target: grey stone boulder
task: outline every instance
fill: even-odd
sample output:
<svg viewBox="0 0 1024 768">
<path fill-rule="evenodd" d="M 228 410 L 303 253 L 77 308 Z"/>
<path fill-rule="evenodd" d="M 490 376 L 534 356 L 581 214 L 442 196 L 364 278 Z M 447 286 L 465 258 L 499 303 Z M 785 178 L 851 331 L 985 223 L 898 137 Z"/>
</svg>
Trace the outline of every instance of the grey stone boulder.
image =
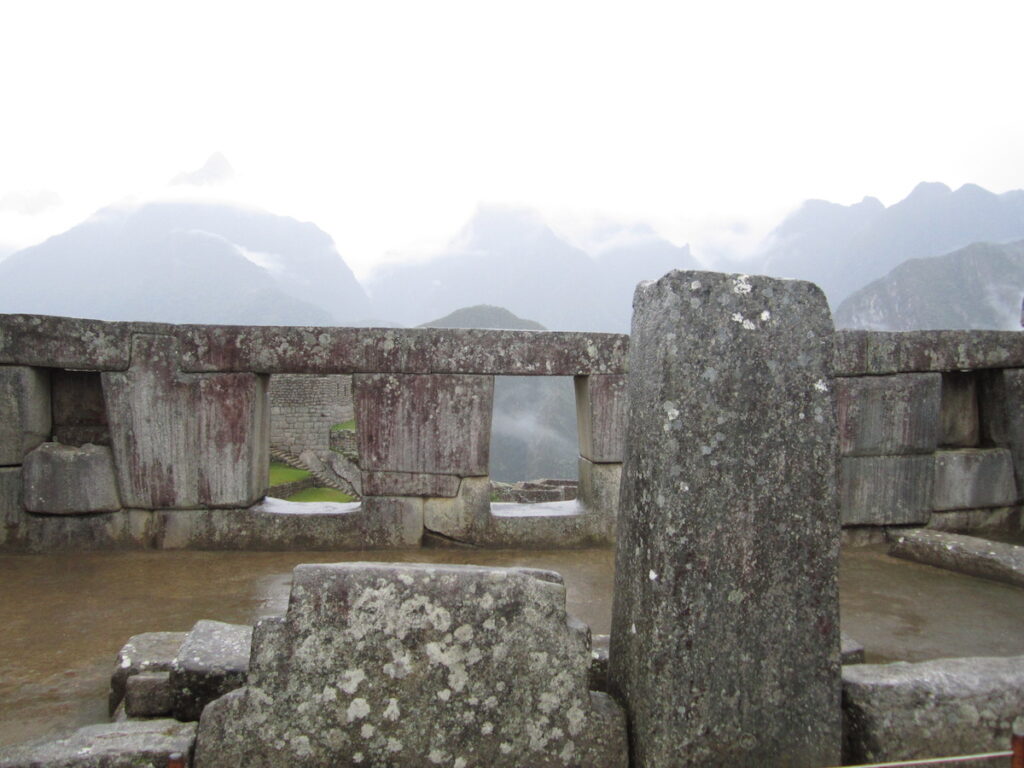
<svg viewBox="0 0 1024 768">
<path fill-rule="evenodd" d="M 33 742 L 28 744 L 0 749 L 0 768 L 167 768 L 169 756 L 178 752 L 188 758 L 193 749 L 196 727 L 195 723 L 184 723 L 169 719 L 135 720 L 83 727 L 65 738 Z"/>
<path fill-rule="evenodd" d="M 124 698 L 129 677 L 143 673 L 169 672 L 180 647 L 188 634 L 184 632 L 150 632 L 132 636 L 119 651 L 110 684 L 109 711 L 112 715 Z"/>
<path fill-rule="evenodd" d="M 892 538 L 890 555 L 970 575 L 1004 582 L 1024 587 L 1024 546 L 992 541 L 978 537 L 926 529 L 899 531 Z"/>
<path fill-rule="evenodd" d="M 133 718 L 164 717 L 171 716 L 173 709 L 173 699 L 169 672 L 149 672 L 131 676 L 127 679 L 124 703 L 124 710 L 127 716 Z"/>
<path fill-rule="evenodd" d="M 840 529 L 836 491 L 837 438 L 831 370 L 834 330 L 825 297 L 816 285 L 755 276 L 675 271 L 636 288 L 629 363 L 627 437 L 621 484 L 609 666 L 609 688 L 628 705 L 633 764 L 647 768 L 686 766 L 820 766 L 837 764 L 840 756 L 838 555 Z"/>
<path fill-rule="evenodd" d="M 982 753 L 1008 749 L 1014 721 L 1024 713 L 1024 656 L 1005 658 L 973 658 L 941 659 L 912 664 L 903 662 L 883 665 L 860 664 L 843 668 L 844 764 L 854 764 Z M 988 764 L 1006 765 L 1008 760 Z"/>
<path fill-rule="evenodd" d="M 173 714 L 178 720 L 189 721 L 198 720 L 205 706 L 221 696 L 245 684 L 248 672 L 253 628 L 247 625 L 238 625 L 209 620 L 200 620 L 193 628 L 182 643 L 170 669 L 170 683 L 173 701 Z"/>
<path fill-rule="evenodd" d="M 116 511 L 121 508 L 114 468 L 113 456 L 110 447 L 87 444 L 80 447 L 68 446 L 47 441 L 25 456 L 24 469 L 24 501 L 26 509 L 31 512 L 58 515 Z"/>
<path fill-rule="evenodd" d="M 198 768 L 218 766 L 430 766 L 574 766 L 610 768 L 627 764 L 624 714 L 607 695 L 589 691 L 590 631 L 565 614 L 565 588 L 558 574 L 542 571 L 452 565 L 345 563 L 296 567 L 287 615 L 262 620 L 255 629 L 249 684 L 208 705 L 201 718 L 195 763 Z"/>
</svg>

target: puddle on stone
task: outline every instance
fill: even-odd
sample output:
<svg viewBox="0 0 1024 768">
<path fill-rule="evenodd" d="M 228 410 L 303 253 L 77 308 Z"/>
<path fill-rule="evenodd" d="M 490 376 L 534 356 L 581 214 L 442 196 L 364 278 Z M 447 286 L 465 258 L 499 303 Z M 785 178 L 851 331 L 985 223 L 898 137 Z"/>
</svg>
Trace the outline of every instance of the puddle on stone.
<svg viewBox="0 0 1024 768">
<path fill-rule="evenodd" d="M 0 556 L 0 577 L 4 586 L 0 614 L 0 746 L 105 720 L 108 681 L 117 651 L 130 635 L 150 631 L 185 631 L 202 617 L 244 624 L 285 610 L 293 567 L 299 563 L 347 561 L 469 563 L 498 566 L 526 566 L 560 571 L 566 581 L 568 610 L 597 632 L 609 632 L 614 560 L 613 550 L 510 551 L 424 549 L 403 551 L 246 553 L 222 552 L 146 552 Z M 887 557 L 881 547 L 844 551 L 841 572 L 841 610 L 844 630 L 866 646 L 869 661 L 901 659 L 913 661 L 944 656 L 1024 654 L 1024 590 Z"/>
</svg>

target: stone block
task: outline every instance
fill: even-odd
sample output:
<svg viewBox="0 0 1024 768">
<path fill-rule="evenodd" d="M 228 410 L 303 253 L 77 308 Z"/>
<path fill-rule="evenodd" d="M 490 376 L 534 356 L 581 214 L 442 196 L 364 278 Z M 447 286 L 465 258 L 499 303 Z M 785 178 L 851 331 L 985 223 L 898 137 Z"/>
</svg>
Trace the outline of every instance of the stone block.
<svg viewBox="0 0 1024 768">
<path fill-rule="evenodd" d="M 174 717 L 183 721 L 198 721 L 202 712 L 210 702 L 245 684 L 249 667 L 252 627 L 247 625 L 237 625 L 202 619 L 193 628 L 182 643 L 169 671 L 169 683 L 172 695 Z"/>
<path fill-rule="evenodd" d="M 30 365 L 57 368 L 95 370 L 123 370 L 128 368 L 131 336 L 134 324 L 40 315 L 0 315 L 0 364 Z"/>
<path fill-rule="evenodd" d="M 457 495 L 451 498 L 430 498 L 425 500 L 423 523 L 427 530 L 461 542 L 473 542 L 486 531 L 489 524 L 491 502 L 490 501 L 491 490 L 489 478 L 485 477 L 462 478 Z"/>
<path fill-rule="evenodd" d="M 840 501 L 842 525 L 897 525 L 926 523 L 932 507 L 933 482 L 935 473 L 935 461 L 932 455 L 917 456 L 845 457 L 841 459 Z"/>
<path fill-rule="evenodd" d="M 169 672 L 180 647 L 187 636 L 187 632 L 149 632 L 130 637 L 126 644 L 119 651 L 110 684 L 109 710 L 112 715 L 125 697 L 128 677 L 144 673 Z"/>
<path fill-rule="evenodd" d="M 0 768 L 167 768 L 170 756 L 177 753 L 187 757 L 192 753 L 196 730 L 196 723 L 183 723 L 170 719 L 153 719 L 149 720 L 131 720 L 83 727 L 66 737 L 50 741 L 42 740 L 23 745 L 0 749 Z"/>
<path fill-rule="evenodd" d="M 7 551 L 40 553 L 47 552 L 74 552 L 151 549 L 159 533 L 159 518 L 151 512 L 136 510 L 121 510 L 113 512 L 97 513 L 86 515 L 41 515 L 24 513 L 7 529 L 3 549 Z"/>
<path fill-rule="evenodd" d="M 133 365 L 128 371 L 102 374 L 119 487 L 124 506 L 149 509 L 190 508 L 201 506 L 246 507 L 261 498 L 266 489 L 269 460 L 269 418 L 266 402 L 265 377 L 245 373 L 198 376 L 179 373 L 176 340 L 171 336 L 138 335 L 133 342 Z"/>
<path fill-rule="evenodd" d="M 982 379 L 979 394 L 979 405 L 981 417 L 983 438 L 992 444 L 1010 449 L 1013 459 L 1016 485 L 1018 489 L 1024 488 L 1024 368 L 987 372 Z"/>
<path fill-rule="evenodd" d="M 588 691 L 589 630 L 565 614 L 565 589 L 558 574 L 545 571 L 444 565 L 344 563 L 296 567 L 287 615 L 262 620 L 255 630 L 249 684 L 208 706 L 201 720 L 194 765 L 198 768 L 215 766 L 352 765 L 441 766 L 627 766 L 625 720 L 609 696 Z"/>
<path fill-rule="evenodd" d="M 989 540 L 972 536 L 933 530 L 917 529 L 919 530 L 902 531 L 894 537 L 890 551 L 891 555 L 977 577 L 991 579 L 1024 587 L 1024 546 Z"/>
<path fill-rule="evenodd" d="M 738 275 L 673 271 L 654 283 L 641 283 L 635 294 L 628 381 L 629 412 L 618 529 L 609 675 L 610 689 L 628 705 L 633 764 L 647 767 L 721 765 L 796 766 L 837 765 L 840 757 L 838 554 L 840 529 L 836 499 L 836 431 L 831 376 L 834 331 L 825 295 L 811 283 Z"/>
<path fill-rule="evenodd" d="M 141 673 L 127 678 L 124 702 L 126 716 L 135 718 L 150 717 L 166 717 L 172 714 L 173 706 L 172 690 L 169 683 L 170 672 L 155 672 L 153 673 Z"/>
<path fill-rule="evenodd" d="M 110 441 L 100 373 L 87 371 L 71 371 L 56 369 L 51 372 L 52 429 L 54 441 L 69 445 L 80 446 L 86 443 L 108 446 Z"/>
<path fill-rule="evenodd" d="M 905 372 L 950 371 L 1024 367 L 1024 334 L 1016 331 L 995 331 L 959 330 L 892 332 L 844 330 L 835 333 L 835 376 L 883 375 Z"/>
<path fill-rule="evenodd" d="M 1014 477 L 1012 457 L 1008 449 L 967 449 L 936 452 L 935 457 L 935 477 L 932 507 L 937 510 L 968 509 L 1012 505 L 1019 499 Z"/>
<path fill-rule="evenodd" d="M 48 372 L 42 369 L 19 366 L 0 366 L 0 465 L 17 465 L 22 463 L 24 455 L 49 438 L 51 427 L 51 413 L 49 379 Z"/>
<path fill-rule="evenodd" d="M 579 448 L 580 456 L 593 462 L 606 463 L 622 463 L 627 409 L 625 375 L 595 375 L 574 377 Z"/>
<path fill-rule="evenodd" d="M 474 329 L 440 329 L 436 328 L 384 329 L 338 327 L 194 326 L 174 327 L 182 348 L 182 370 L 193 372 L 248 371 L 267 373 L 340 374 L 385 372 L 415 374 L 544 375 L 565 376 L 624 373 L 629 337 L 621 334 Z"/>
<path fill-rule="evenodd" d="M 57 443 L 43 443 L 26 456 L 23 468 L 24 502 L 26 510 L 39 514 L 66 515 L 116 511 L 121 508 L 116 481 L 111 448 L 89 444 L 79 447 L 68 446 Z"/>
<path fill-rule="evenodd" d="M 1024 656 L 1005 658 L 969 658 L 941 659 L 919 663 L 863 664 L 843 668 L 843 713 L 846 733 L 845 764 L 855 764 L 933 758 L 939 756 L 985 753 L 1008 749 L 1014 721 L 1024 712 Z M 1006 765 L 1006 758 L 989 764 Z"/>
<path fill-rule="evenodd" d="M 493 405 L 493 376 L 366 374 L 354 376 L 354 399 L 358 433 L 360 465 L 364 471 L 379 471 L 448 474 L 463 476 L 480 476 L 488 474 L 489 451 Z"/>
<path fill-rule="evenodd" d="M 0 538 L 0 542 L 5 541 L 9 529 L 16 529 L 20 522 L 23 512 L 22 477 L 22 467 L 0 467 Z"/>
<path fill-rule="evenodd" d="M 594 463 L 580 456 L 578 463 L 578 475 L 579 479 L 578 498 L 582 505 L 588 510 L 608 516 L 611 522 L 611 529 L 614 535 L 614 526 L 618 511 L 622 467 L 621 463 Z"/>
<path fill-rule="evenodd" d="M 942 373 L 941 420 L 941 431 L 939 441 L 942 446 L 971 447 L 979 445 L 980 435 L 977 377 L 973 373 L 957 371 Z"/>
<path fill-rule="evenodd" d="M 840 450 L 843 455 L 866 456 L 931 453 L 937 448 L 940 431 L 940 403 L 941 375 L 937 373 L 921 373 L 837 379 L 835 383 L 837 395 L 837 417 L 839 433 Z"/>
<path fill-rule="evenodd" d="M 461 478 L 456 475 L 433 474 L 402 472 L 361 472 L 361 491 L 368 496 L 411 496 L 434 497 L 455 497 L 459 492 Z"/>
</svg>

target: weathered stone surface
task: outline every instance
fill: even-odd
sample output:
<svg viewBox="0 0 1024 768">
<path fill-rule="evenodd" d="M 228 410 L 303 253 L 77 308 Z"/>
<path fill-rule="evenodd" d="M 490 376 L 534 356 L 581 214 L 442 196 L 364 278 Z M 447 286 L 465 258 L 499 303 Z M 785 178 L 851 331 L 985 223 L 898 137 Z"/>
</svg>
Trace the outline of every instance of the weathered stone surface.
<svg viewBox="0 0 1024 768">
<path fill-rule="evenodd" d="M 626 766 L 625 726 L 622 714 L 608 696 L 588 691 L 589 631 L 565 615 L 565 589 L 556 573 L 460 566 L 347 564 L 297 566 L 287 616 L 262 620 L 255 629 L 249 685 L 209 705 L 201 721 L 195 761 L 197 768 L 233 765 L 260 766 L 371 765 L 406 766 Z"/>
<path fill-rule="evenodd" d="M 137 720 L 87 726 L 62 739 L 50 741 L 39 741 L 24 745 L 0 749 L 0 768 L 167 768 L 170 755 L 179 753 L 187 757 L 192 753 L 196 730 L 196 723 L 183 723 L 170 719 Z"/>
<path fill-rule="evenodd" d="M 154 509 L 187 508 L 201 506 L 249 506 L 265 493 L 269 458 L 269 428 L 265 378 L 253 374 L 187 375 L 179 373 L 176 340 L 171 336 L 139 335 L 133 341 L 133 366 L 127 371 L 102 374 L 121 498 L 125 506 Z"/>
<path fill-rule="evenodd" d="M 626 389 L 626 377 L 622 375 L 577 376 L 574 381 L 580 456 L 593 462 L 608 463 L 622 463 L 627 410 Z"/>
<path fill-rule="evenodd" d="M 60 368 L 94 370 L 122 370 L 127 368 L 129 363 L 130 342 L 133 324 L 39 315 L 6 315 L 0 315 L 0 364 L 31 365 Z"/>
<path fill-rule="evenodd" d="M 435 497 L 453 497 L 458 494 L 461 478 L 456 475 L 403 472 L 363 472 L 361 486 L 364 494 L 371 496 L 412 496 Z"/>
<path fill-rule="evenodd" d="M 24 455 L 49 438 L 51 426 L 51 415 L 49 377 L 45 370 L 19 366 L 0 366 L 0 465 L 16 465 L 22 463 Z"/>
<path fill-rule="evenodd" d="M 864 456 L 932 453 L 938 445 L 940 430 L 940 399 L 941 375 L 937 373 L 922 373 L 837 379 L 835 383 L 837 395 L 837 419 L 839 432 L 840 450 L 843 455 Z"/>
<path fill-rule="evenodd" d="M 247 371 L 270 373 L 364 373 L 387 372 L 416 374 L 449 373 L 519 375 L 576 375 L 624 373 L 628 336 L 614 334 L 501 330 L 418 328 L 414 329 L 393 329 L 314 327 L 177 326 L 176 331 L 181 342 L 183 370 L 196 372 Z"/>
<path fill-rule="evenodd" d="M 80 446 L 86 443 L 109 445 L 110 440 L 100 374 L 95 372 L 59 370 L 51 370 L 52 429 L 54 441 L 69 445 Z"/>
<path fill-rule="evenodd" d="M 939 441 L 942 446 L 967 447 L 978 446 L 980 438 L 980 427 L 977 388 L 977 376 L 970 372 L 953 371 L 942 373 L 941 418 L 941 431 Z"/>
<path fill-rule="evenodd" d="M 66 446 L 58 443 L 43 443 L 26 456 L 23 468 L 24 504 L 28 511 L 41 514 L 65 515 L 115 511 L 121 508 L 115 476 L 113 458 L 110 447 L 88 444 L 81 447 Z"/>
<path fill-rule="evenodd" d="M 474 539 L 473 543 L 486 547 L 569 548 L 596 547 L 609 546 L 615 539 L 615 516 L 588 509 L 580 500 L 530 504 L 491 504 L 491 515 L 486 533 Z"/>
<path fill-rule="evenodd" d="M 840 648 L 841 662 L 843 665 L 864 663 L 865 657 L 865 651 L 863 645 L 842 631 L 840 634 L 841 644 Z"/>
<path fill-rule="evenodd" d="M 206 705 L 223 695 L 244 685 L 248 673 L 252 635 L 252 626 L 229 624 L 217 621 L 201 620 L 188 633 L 171 665 L 169 683 L 172 692 L 174 717 L 183 721 L 198 720 Z"/>
<path fill-rule="evenodd" d="M 619 504 L 622 464 L 604 463 L 598 464 L 581 457 L 578 461 L 578 475 L 579 481 L 578 498 L 586 509 L 609 516 L 611 525 L 611 531 L 614 536 L 615 524 Z"/>
<path fill-rule="evenodd" d="M 476 543 L 485 538 L 490 524 L 491 492 L 490 483 L 488 477 L 469 477 L 462 479 L 456 495 L 451 498 L 429 498 L 424 501 L 423 521 L 425 529 L 457 541 L 469 543 Z"/>
<path fill-rule="evenodd" d="M 833 327 L 824 294 L 813 284 L 739 275 L 674 271 L 654 283 L 641 283 L 635 295 L 629 366 L 629 415 L 618 534 L 609 675 L 611 688 L 628 704 L 634 765 L 645 767 L 695 765 L 817 766 L 838 764 L 840 741 L 839 695 L 838 520 L 836 500 L 836 431 L 830 379 Z"/>
<path fill-rule="evenodd" d="M 856 665 L 843 668 L 843 709 L 846 736 L 844 763 L 854 764 L 1002 751 L 1009 748 L 1012 725 L 1024 710 L 1024 657 L 942 659 L 912 664 Z M 1006 765 L 1004 760 L 989 765 Z"/>
<path fill-rule="evenodd" d="M 940 451 L 935 454 L 935 475 L 932 507 L 937 510 L 964 509 L 1005 506 L 1017 502 L 1018 496 L 1013 470 L 1012 457 L 1008 449 L 963 449 L 950 451 Z"/>
<path fill-rule="evenodd" d="M 918 456 L 846 457 L 841 460 L 841 515 L 843 526 L 861 524 L 882 525 L 926 523 L 931 509 L 935 463 L 932 455 Z"/>
<path fill-rule="evenodd" d="M 835 333 L 835 376 L 874 375 L 921 371 L 945 371 L 1024 367 L 1024 334 L 1012 331 L 934 331 L 888 332 L 843 330 Z"/>
<path fill-rule="evenodd" d="M 979 396 L 983 435 L 993 444 L 1009 448 L 1013 456 L 1016 485 L 1018 489 L 1024 489 L 1024 368 L 989 372 L 982 380 Z"/>
<path fill-rule="evenodd" d="M 0 532 L 0 550 L 20 552 L 73 552 L 151 548 L 160 529 L 158 516 L 149 511 L 123 510 L 114 512 L 85 515 L 40 515 L 24 512 L 9 522 L 6 530 Z"/>
<path fill-rule="evenodd" d="M 23 513 L 22 482 L 22 467 L 0 467 L 0 544 L 5 542 L 9 531 L 16 531 Z"/>
<path fill-rule="evenodd" d="M 130 717 L 165 717 L 172 714 L 173 706 L 172 690 L 169 682 L 170 672 L 156 672 L 154 673 L 142 673 L 128 677 L 126 684 L 126 689 L 124 701 L 126 714 Z"/>
<path fill-rule="evenodd" d="M 493 409 L 493 376 L 367 374 L 354 376 L 354 407 L 359 428 L 358 435 L 360 466 L 365 471 L 410 472 L 479 476 L 488 474 L 491 417 Z"/>
<path fill-rule="evenodd" d="M 126 644 L 119 651 L 110 685 L 109 710 L 112 715 L 124 698 L 129 677 L 144 673 L 169 672 L 180 647 L 186 638 L 187 632 L 149 632 L 130 637 Z"/>
<path fill-rule="evenodd" d="M 992 541 L 977 537 L 934 530 L 918 529 L 907 531 L 901 531 L 893 538 L 890 554 L 899 557 L 971 575 L 1024 586 L 1024 546 Z"/>
</svg>

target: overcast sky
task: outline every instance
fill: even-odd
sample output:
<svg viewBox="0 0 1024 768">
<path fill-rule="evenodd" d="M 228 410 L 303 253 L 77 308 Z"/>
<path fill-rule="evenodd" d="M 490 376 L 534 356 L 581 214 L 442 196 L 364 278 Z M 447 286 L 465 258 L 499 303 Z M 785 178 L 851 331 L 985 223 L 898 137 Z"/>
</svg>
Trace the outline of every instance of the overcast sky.
<svg viewBox="0 0 1024 768">
<path fill-rule="evenodd" d="M 277 2 L 35 1 L 3 4 L 0 28 L 0 254 L 64 230 L 106 203 L 192 191 L 167 182 L 221 151 L 236 171 L 233 179 L 213 192 L 319 224 L 333 236 L 347 262 L 362 275 L 381 257 L 409 254 L 450 237 L 481 202 L 529 204 L 571 224 L 595 214 L 650 221 L 674 241 L 709 247 L 726 231 L 755 234 L 809 196 L 850 204 L 870 194 L 891 205 L 923 180 L 979 184 L 996 192 L 1024 187 L 1024 107 L 1020 42 L 1024 13 L 1022 0 L 955 2 L 791 2 L 529 2 L 422 2 Z"/>
</svg>

